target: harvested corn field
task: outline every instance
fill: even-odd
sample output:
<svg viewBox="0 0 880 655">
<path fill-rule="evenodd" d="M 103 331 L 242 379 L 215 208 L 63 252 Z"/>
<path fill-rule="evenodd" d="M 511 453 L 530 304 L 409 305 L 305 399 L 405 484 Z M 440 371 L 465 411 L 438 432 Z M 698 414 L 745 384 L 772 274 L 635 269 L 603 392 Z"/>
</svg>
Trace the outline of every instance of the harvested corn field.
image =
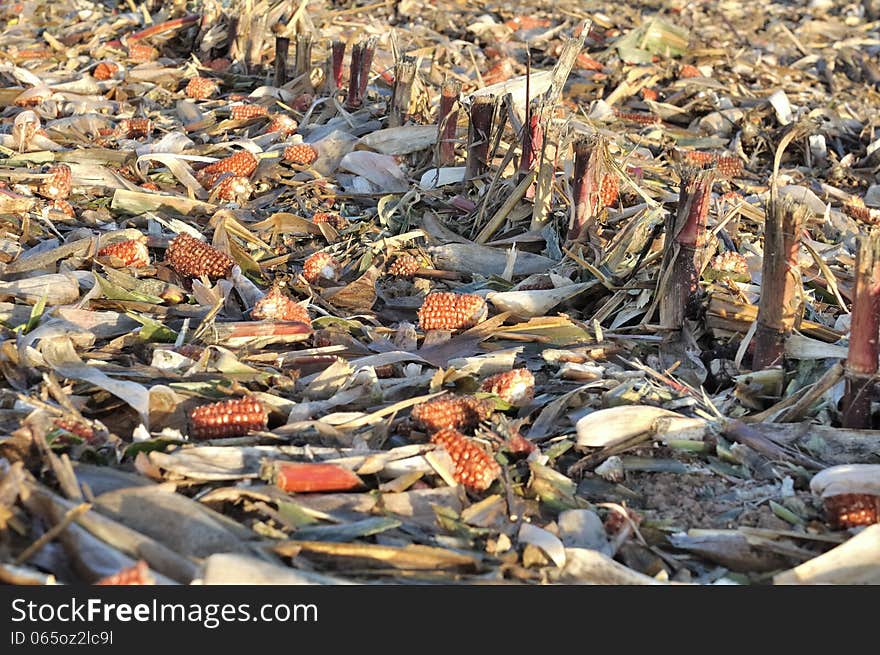
<svg viewBox="0 0 880 655">
<path fill-rule="evenodd" d="M 520 2 L 304 2 L 257 0 L 132 3 L 0 1 L 0 581 L 15 584 L 223 584 L 261 580 L 280 583 L 751 584 L 880 583 L 880 423 L 876 393 L 880 332 L 880 137 L 878 127 L 880 24 L 876 2 L 765 2 L 760 14 L 735 2 L 557 2 L 544 9 Z"/>
</svg>

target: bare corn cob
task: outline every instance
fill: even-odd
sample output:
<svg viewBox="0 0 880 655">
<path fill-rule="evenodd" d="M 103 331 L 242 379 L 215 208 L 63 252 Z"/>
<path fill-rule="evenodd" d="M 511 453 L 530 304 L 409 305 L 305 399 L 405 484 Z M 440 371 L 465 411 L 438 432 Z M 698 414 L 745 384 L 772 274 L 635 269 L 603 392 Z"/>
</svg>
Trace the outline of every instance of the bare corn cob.
<svg viewBox="0 0 880 655">
<path fill-rule="evenodd" d="M 430 433 L 447 428 L 452 428 L 465 431 L 473 429 L 481 422 L 490 417 L 494 409 L 494 405 L 490 399 L 480 399 L 470 396 L 444 396 L 414 406 L 411 412 L 411 418 L 418 427 Z"/>
<path fill-rule="evenodd" d="M 99 81 L 104 81 L 112 78 L 119 70 L 119 66 L 112 62 L 100 62 L 92 71 L 92 76 Z"/>
<path fill-rule="evenodd" d="M 152 121 L 146 118 L 132 118 L 121 120 L 116 130 L 129 139 L 134 139 L 147 137 L 152 133 L 153 127 Z"/>
<path fill-rule="evenodd" d="M 310 324 L 311 320 L 306 308 L 283 294 L 279 287 L 275 286 L 261 299 L 256 303 L 251 313 L 252 318 L 256 320 L 295 321 Z"/>
<path fill-rule="evenodd" d="M 533 374 L 527 369 L 521 368 L 495 374 L 484 380 L 481 386 L 481 391 L 495 394 L 510 405 L 521 406 L 528 404 L 534 397 L 534 390 L 535 380 Z"/>
<path fill-rule="evenodd" d="M 101 248 L 98 252 L 98 257 L 107 257 L 116 259 L 122 262 L 123 266 L 136 268 L 148 266 L 150 262 L 148 249 L 145 243 L 140 240 L 135 239 L 117 242 Z"/>
<path fill-rule="evenodd" d="M 333 256 L 326 252 L 319 251 L 313 254 L 306 259 L 303 265 L 303 275 L 310 284 L 315 284 L 322 280 L 333 281 L 338 279 L 341 267 L 339 263 Z"/>
<path fill-rule="evenodd" d="M 57 164 L 49 168 L 48 173 L 51 177 L 45 179 L 41 185 L 36 189 L 38 194 L 48 199 L 55 200 L 63 200 L 69 197 L 72 189 L 72 176 L 70 167 L 66 164 Z"/>
<path fill-rule="evenodd" d="M 338 230 L 342 230 L 348 226 L 347 220 L 337 213 L 321 212 L 316 212 L 312 218 L 313 223 L 317 224 L 326 223 Z"/>
<path fill-rule="evenodd" d="M 454 429 L 445 429 L 434 434 L 431 439 L 432 443 L 440 445 L 448 452 L 455 466 L 453 474 L 455 480 L 467 488 L 476 491 L 482 491 L 488 488 L 501 473 L 500 467 L 493 457 L 488 453 L 474 440 L 467 437 Z"/>
<path fill-rule="evenodd" d="M 180 234 L 171 241 L 166 253 L 166 258 L 174 270 L 181 275 L 188 277 L 200 277 L 204 275 L 211 279 L 225 278 L 230 274 L 234 265 L 234 261 L 231 257 L 208 244 L 185 234 Z"/>
<path fill-rule="evenodd" d="M 225 201 L 243 202 L 247 200 L 253 192 L 253 187 L 247 177 L 230 174 L 221 174 L 221 178 L 215 183 L 211 185 L 212 196 Z"/>
<path fill-rule="evenodd" d="M 472 328 L 487 317 L 488 309 L 485 301 L 482 297 L 472 294 L 459 294 L 444 292 L 436 292 L 428 295 L 418 312 L 419 323 L 423 330 L 455 330 Z"/>
<path fill-rule="evenodd" d="M 292 118 L 284 114 L 275 114 L 266 129 L 266 133 L 276 132 L 280 132 L 285 136 L 293 135 L 298 128 L 298 122 Z"/>
<path fill-rule="evenodd" d="M 242 436 L 253 430 L 265 430 L 267 426 L 268 416 L 266 411 L 258 400 L 244 398 L 213 403 L 196 408 L 190 413 L 190 433 L 193 438 L 198 439 L 224 438 Z"/>
</svg>

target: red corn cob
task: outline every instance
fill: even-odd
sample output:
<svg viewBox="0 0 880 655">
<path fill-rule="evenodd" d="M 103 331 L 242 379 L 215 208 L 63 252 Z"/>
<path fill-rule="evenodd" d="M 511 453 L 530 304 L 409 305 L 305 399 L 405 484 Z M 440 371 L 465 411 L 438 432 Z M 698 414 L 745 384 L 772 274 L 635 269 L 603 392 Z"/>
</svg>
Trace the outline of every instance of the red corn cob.
<svg viewBox="0 0 880 655">
<path fill-rule="evenodd" d="M 250 177 L 256 169 L 258 164 L 258 158 L 248 151 L 243 150 L 209 165 L 199 171 L 196 176 L 199 181 L 204 184 L 203 180 L 209 180 L 211 176 L 220 173 L 231 173 L 236 176 L 246 177 Z"/>
<path fill-rule="evenodd" d="M 843 208 L 843 212 L 848 216 L 856 220 L 872 225 L 880 224 L 880 210 L 866 207 L 863 200 L 858 197 L 853 197 L 844 203 Z"/>
<path fill-rule="evenodd" d="M 359 488 L 363 486 L 362 480 L 352 471 L 336 464 L 321 463 L 273 462 L 269 475 L 279 489 L 291 493 L 345 491 Z"/>
<path fill-rule="evenodd" d="M 146 182 L 142 184 L 139 186 L 143 189 L 153 191 L 159 191 L 160 189 L 158 185 L 152 182 Z"/>
<path fill-rule="evenodd" d="M 251 313 L 252 318 L 256 320 L 291 321 L 297 321 L 310 325 L 311 320 L 307 310 L 304 306 L 294 301 L 282 293 L 276 285 L 265 296 L 256 303 Z"/>
<path fill-rule="evenodd" d="M 476 427 L 479 423 L 488 418 L 494 410 L 494 403 L 487 399 L 480 399 L 470 396 L 444 396 L 414 406 L 411 412 L 411 418 L 418 427 L 430 433 L 449 428 L 467 431 Z"/>
<path fill-rule="evenodd" d="M 76 218 L 76 213 L 73 207 L 70 203 L 65 200 L 58 199 L 53 201 L 51 207 L 55 210 L 60 212 L 72 218 Z"/>
<path fill-rule="evenodd" d="M 657 101 L 659 98 L 659 94 L 656 90 L 646 87 L 641 90 L 641 95 L 644 100 L 653 101 Z"/>
<path fill-rule="evenodd" d="M 303 265 L 303 275 L 310 284 L 316 284 L 321 280 L 334 281 L 338 278 L 341 266 L 337 260 L 331 255 L 325 252 L 320 251 L 313 254 L 306 259 Z"/>
<path fill-rule="evenodd" d="M 689 151 L 685 153 L 685 161 L 689 164 L 698 166 L 714 164 L 717 168 L 719 176 L 723 178 L 731 178 L 739 176 L 742 171 L 742 162 L 739 158 L 731 156 L 697 151 Z"/>
<path fill-rule="evenodd" d="M 129 58 L 132 62 L 141 63 L 157 60 L 159 53 L 154 47 L 141 43 L 131 43 L 128 47 L 128 54 Z"/>
<path fill-rule="evenodd" d="M 604 67 L 602 63 L 590 57 L 585 52 L 578 55 L 575 61 L 575 66 L 580 69 L 594 71 L 602 71 Z"/>
<path fill-rule="evenodd" d="M 14 99 L 14 104 L 19 107 L 34 107 L 43 103 L 50 96 L 37 93 L 34 88 L 26 90 Z"/>
<path fill-rule="evenodd" d="M 186 234 L 180 234 L 171 241 L 166 252 L 166 259 L 174 270 L 182 276 L 191 277 L 200 277 L 204 275 L 211 279 L 225 278 L 229 275 L 234 265 L 234 260 L 227 254 L 218 250 L 210 245 Z"/>
<path fill-rule="evenodd" d="M 230 117 L 234 120 L 248 120 L 254 118 L 268 116 L 268 108 L 262 105 L 244 104 L 234 105 L 230 108 Z"/>
<path fill-rule="evenodd" d="M 97 80 L 102 81 L 110 79 L 119 71 L 119 67 L 117 64 L 110 62 L 101 62 L 92 70 L 92 76 Z"/>
<path fill-rule="evenodd" d="M 118 132 L 125 135 L 126 138 L 131 139 L 143 138 L 149 136 L 152 132 L 153 128 L 152 121 L 146 118 L 132 118 L 128 119 L 123 119 L 119 124 L 117 128 Z"/>
<path fill-rule="evenodd" d="M 284 160 L 299 165 L 309 165 L 318 159 L 318 152 L 314 147 L 308 144 L 298 144 L 286 147 L 283 153 Z"/>
<path fill-rule="evenodd" d="M 248 398 L 244 398 L 213 403 L 196 408 L 190 414 L 190 435 L 195 439 L 225 438 L 243 436 L 253 430 L 266 430 L 268 417 L 267 413 L 259 401 Z"/>
<path fill-rule="evenodd" d="M 599 187 L 599 201 L 602 207 L 612 207 L 617 201 L 619 193 L 619 180 L 616 174 L 612 173 L 606 173 L 602 178 Z"/>
<path fill-rule="evenodd" d="M 327 223 L 337 230 L 341 230 L 347 227 L 348 225 L 347 221 L 339 214 L 326 212 L 316 212 L 312 218 L 312 222 L 316 224 Z"/>
<path fill-rule="evenodd" d="M 455 466 L 453 473 L 455 480 L 467 488 L 476 491 L 482 491 L 488 488 L 501 472 L 500 466 L 476 441 L 467 437 L 454 429 L 445 429 L 434 434 L 431 438 L 432 443 L 442 446 L 449 454 Z"/>
<path fill-rule="evenodd" d="M 628 112 L 617 110 L 614 113 L 619 120 L 645 125 L 653 125 L 660 122 L 660 117 L 651 113 L 635 112 Z"/>
<path fill-rule="evenodd" d="M 227 201 L 240 202 L 246 201 L 250 197 L 253 192 L 253 187 L 247 177 L 225 173 L 213 184 L 211 185 L 212 195 L 221 200 Z"/>
<path fill-rule="evenodd" d="M 455 330 L 472 328 L 487 317 L 488 309 L 485 300 L 479 296 L 471 294 L 459 294 L 444 292 L 435 292 L 427 296 L 418 312 L 419 323 L 423 330 Z"/>
<path fill-rule="evenodd" d="M 487 71 L 482 75 L 484 83 L 488 85 L 506 81 L 513 77 L 515 73 L 513 65 L 513 60 L 509 57 L 503 57 L 498 61 Z"/>
<path fill-rule="evenodd" d="M 66 164 L 56 164 L 47 171 L 51 176 L 45 179 L 41 185 L 36 189 L 38 194 L 48 199 L 55 200 L 61 200 L 66 199 L 70 195 L 72 188 L 72 177 L 70 167 Z"/>
<path fill-rule="evenodd" d="M 268 133 L 277 131 L 282 133 L 285 137 L 291 135 L 298 129 L 298 122 L 292 118 L 284 114 L 277 114 L 271 117 L 273 118 L 265 130 Z"/>
<path fill-rule="evenodd" d="M 293 100 L 290 105 L 294 110 L 302 113 L 308 110 L 314 101 L 314 95 L 307 93 L 302 93 Z"/>
<path fill-rule="evenodd" d="M 190 98 L 200 100 L 210 98 L 218 89 L 216 81 L 210 78 L 198 77 L 198 76 L 190 79 L 185 89 L 185 94 Z"/>
<path fill-rule="evenodd" d="M 826 513 L 832 526 L 837 529 L 843 529 L 874 524 L 880 522 L 880 496 L 866 493 L 846 493 L 826 497 L 823 501 Z"/>
<path fill-rule="evenodd" d="M 122 569 L 116 573 L 103 578 L 95 583 L 95 585 L 108 586 L 156 585 L 155 581 L 149 569 L 147 562 L 140 559 L 137 563 L 130 567 Z"/>
<path fill-rule="evenodd" d="M 404 254 L 398 256 L 391 265 L 387 269 L 388 274 L 392 276 L 411 279 L 422 266 L 416 257 L 408 254 Z"/>
<path fill-rule="evenodd" d="M 504 25 L 515 31 L 522 30 L 529 30 L 541 27 L 549 27 L 552 23 L 547 19 L 541 19 L 530 16 L 517 16 L 505 22 Z"/>
<path fill-rule="evenodd" d="M 535 382 L 533 374 L 527 369 L 521 368 L 495 374 L 484 380 L 481 386 L 481 391 L 495 394 L 510 405 L 521 406 L 528 404 L 533 399 Z"/>
<path fill-rule="evenodd" d="M 69 420 L 58 418 L 53 421 L 54 426 L 68 432 L 88 442 L 92 442 L 95 437 L 94 429 L 89 425 L 78 420 Z"/>
<path fill-rule="evenodd" d="M 117 242 L 106 246 L 102 248 L 98 251 L 98 257 L 104 257 L 119 259 L 125 267 L 137 268 L 149 265 L 149 253 L 146 244 L 139 240 L 136 239 Z"/>
<path fill-rule="evenodd" d="M 679 77 L 681 79 L 686 79 L 698 77 L 702 77 L 702 74 L 696 66 L 688 64 L 682 66 L 680 70 Z"/>
</svg>

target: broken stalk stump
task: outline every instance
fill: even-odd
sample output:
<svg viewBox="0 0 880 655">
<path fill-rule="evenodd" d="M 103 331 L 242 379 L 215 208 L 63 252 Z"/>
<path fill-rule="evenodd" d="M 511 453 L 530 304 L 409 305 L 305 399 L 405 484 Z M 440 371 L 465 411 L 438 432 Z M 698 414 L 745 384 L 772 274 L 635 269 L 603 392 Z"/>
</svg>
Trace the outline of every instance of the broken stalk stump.
<svg viewBox="0 0 880 655">
<path fill-rule="evenodd" d="M 802 228 L 808 210 L 802 206 L 795 206 L 791 201 L 776 201 L 769 204 L 766 213 L 761 293 L 756 323 L 755 344 L 752 370 L 760 370 L 782 362 L 785 340 L 794 328 L 796 312 L 795 301 L 800 278 L 797 256 Z"/>
<path fill-rule="evenodd" d="M 535 231 L 541 231 L 546 224 L 552 206 L 553 186 L 556 170 L 556 162 L 561 134 L 559 124 L 548 117 L 546 106 L 542 106 L 536 113 L 542 134 L 542 146 L 538 155 L 537 172 L 534 188 L 534 202 L 530 230 Z M 534 152 L 538 153 L 537 147 Z"/>
<path fill-rule="evenodd" d="M 395 79 L 393 89 L 390 114 L 388 123 L 389 127 L 397 127 L 403 125 L 408 118 L 413 88 L 417 71 L 415 57 L 405 56 L 397 64 L 395 68 Z"/>
<path fill-rule="evenodd" d="M 329 62 L 329 69 L 327 77 L 328 83 L 331 92 L 335 92 L 342 88 L 344 67 L 344 58 L 346 47 L 346 42 L 337 40 L 332 42 L 331 49 L 331 54 Z"/>
<path fill-rule="evenodd" d="M 572 191 L 574 208 L 574 222 L 569 231 L 568 239 L 575 242 L 586 233 L 595 215 L 594 209 L 598 205 L 590 199 L 597 194 L 600 178 L 597 174 L 599 149 L 597 139 L 593 137 L 585 137 L 577 141 L 574 145 L 574 163 Z"/>
<path fill-rule="evenodd" d="M 438 119 L 438 140 L 439 144 L 437 166 L 452 166 L 455 162 L 455 152 L 458 115 L 458 103 L 462 85 L 458 80 L 448 79 L 442 83 Z"/>
<path fill-rule="evenodd" d="M 666 341 L 678 341 L 684 326 L 685 319 L 692 314 L 699 288 L 700 259 L 706 244 L 706 221 L 711 199 L 711 191 L 715 176 L 715 170 L 686 167 L 681 170 L 680 192 L 677 213 L 667 218 L 664 264 L 658 289 L 660 296 L 659 307 L 661 324 L 667 335 Z"/>
<path fill-rule="evenodd" d="M 488 170 L 491 139 L 496 106 L 496 97 L 491 94 L 475 98 L 470 108 L 470 121 L 468 133 L 466 172 L 465 178 L 470 180 L 480 176 Z"/>
<path fill-rule="evenodd" d="M 311 81 L 311 64 L 312 38 L 312 34 L 308 33 L 301 33 L 296 35 L 295 64 L 294 62 L 296 76 L 303 78 L 308 90 L 312 92 L 313 88 Z"/>
<path fill-rule="evenodd" d="M 374 36 L 353 46 L 351 55 L 349 87 L 346 103 L 346 108 L 352 110 L 360 108 L 363 102 L 368 82 L 377 40 Z"/>
<path fill-rule="evenodd" d="M 288 56 L 290 39 L 286 37 L 276 36 L 275 43 L 274 81 L 274 87 L 282 87 L 287 81 L 287 60 Z"/>
<path fill-rule="evenodd" d="M 875 229 L 866 237 L 859 238 L 855 262 L 855 280 L 849 348 L 845 371 L 846 387 L 843 403 L 842 427 L 856 429 L 866 429 L 871 427 L 871 397 L 878 366 L 880 326 L 880 233 Z"/>
</svg>

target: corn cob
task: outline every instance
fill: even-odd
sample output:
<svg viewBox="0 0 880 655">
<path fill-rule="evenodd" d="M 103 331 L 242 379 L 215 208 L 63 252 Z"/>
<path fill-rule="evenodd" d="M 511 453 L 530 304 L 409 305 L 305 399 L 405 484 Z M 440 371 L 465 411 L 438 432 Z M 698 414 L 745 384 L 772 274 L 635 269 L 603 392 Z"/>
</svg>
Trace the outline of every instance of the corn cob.
<svg viewBox="0 0 880 655">
<path fill-rule="evenodd" d="M 628 112 L 617 110 L 615 110 L 614 115 L 619 119 L 623 121 L 628 122 L 645 125 L 653 125 L 660 122 L 660 117 L 654 114 L 637 112 Z"/>
<path fill-rule="evenodd" d="M 119 70 L 119 66 L 112 62 L 101 62 L 92 70 L 92 76 L 99 81 L 104 81 L 112 78 Z"/>
<path fill-rule="evenodd" d="M 314 101 L 314 96 L 309 93 L 302 93 L 293 100 L 291 104 L 291 108 L 298 112 L 306 112 L 310 107 Z"/>
<path fill-rule="evenodd" d="M 275 114 L 266 129 L 266 133 L 277 132 L 281 132 L 284 136 L 288 136 L 294 134 L 298 128 L 298 124 L 296 120 L 284 114 Z"/>
<path fill-rule="evenodd" d="M 422 266 L 416 257 L 408 254 L 402 254 L 397 257 L 392 264 L 388 267 L 387 271 L 389 275 L 408 279 L 414 277 L 416 273 Z"/>
<path fill-rule="evenodd" d="M 289 146 L 284 149 L 283 156 L 284 160 L 297 165 L 309 165 L 318 159 L 318 152 L 314 147 L 308 144 L 297 144 Z"/>
<path fill-rule="evenodd" d="M 58 211 L 72 218 L 76 218 L 76 213 L 74 207 L 70 203 L 65 200 L 57 199 L 52 202 L 51 207 L 53 210 Z"/>
<path fill-rule="evenodd" d="M 619 180 L 616 174 L 612 173 L 608 173 L 603 176 L 599 186 L 599 201 L 601 207 L 612 207 L 617 201 L 619 193 Z"/>
<path fill-rule="evenodd" d="M 247 120 L 255 118 L 268 116 L 268 108 L 262 105 L 244 104 L 240 104 L 238 105 L 233 105 L 230 109 L 230 117 L 234 120 Z"/>
<path fill-rule="evenodd" d="M 151 191 L 159 191 L 160 189 L 158 185 L 153 182 L 146 182 L 142 184 L 139 186 L 143 189 Z"/>
<path fill-rule="evenodd" d="M 265 430 L 267 426 L 268 414 L 259 401 L 248 398 L 244 398 L 213 403 L 196 408 L 190 413 L 190 434 L 195 439 L 225 438 L 243 436 L 253 430 Z"/>
<path fill-rule="evenodd" d="M 247 177 L 227 173 L 220 174 L 220 178 L 210 186 L 213 195 L 221 200 L 228 201 L 241 202 L 247 200 L 253 192 L 253 187 Z"/>
<path fill-rule="evenodd" d="M 500 466 L 476 441 L 467 437 L 454 429 L 444 429 L 434 434 L 431 438 L 432 443 L 440 445 L 448 452 L 455 466 L 453 473 L 455 480 L 467 488 L 476 491 L 482 491 L 488 488 L 501 472 Z"/>
<path fill-rule="evenodd" d="M 48 199 L 55 200 L 61 200 L 66 199 L 70 195 L 72 188 L 72 177 L 70 167 L 66 164 L 57 164 L 49 168 L 48 173 L 52 176 L 45 179 L 41 185 L 36 189 L 38 194 Z"/>
<path fill-rule="evenodd" d="M 256 169 L 258 164 L 258 158 L 248 151 L 243 150 L 209 165 L 199 171 L 196 176 L 200 183 L 204 184 L 204 180 L 208 180 L 214 175 L 222 173 L 231 173 L 236 176 L 246 177 L 250 177 Z"/>
<path fill-rule="evenodd" d="M 679 73 L 679 79 L 688 79 L 692 78 L 701 77 L 702 75 L 698 68 L 692 65 L 688 64 L 682 66 Z"/>
<path fill-rule="evenodd" d="M 216 81 L 210 78 L 201 77 L 197 76 L 190 79 L 185 89 L 185 93 L 187 97 L 198 100 L 203 100 L 211 97 L 218 89 Z"/>
<path fill-rule="evenodd" d="M 104 586 L 111 586 L 154 585 L 155 581 L 149 569 L 147 562 L 140 559 L 137 563 L 130 567 L 122 569 L 116 573 L 105 577 L 96 582 L 95 585 Z"/>
<path fill-rule="evenodd" d="M 713 257 L 708 266 L 708 268 L 716 271 L 734 274 L 735 275 L 748 275 L 750 274 L 747 262 L 745 258 L 742 254 L 731 251 L 726 251 Z"/>
<path fill-rule="evenodd" d="M 337 230 L 341 230 L 347 227 L 348 223 L 341 215 L 335 213 L 323 212 L 316 212 L 312 218 L 313 223 L 317 224 L 326 223 L 332 226 Z"/>
<path fill-rule="evenodd" d="M 698 151 L 689 151 L 685 153 L 685 159 L 686 163 L 697 166 L 710 165 L 715 165 L 719 176 L 723 178 L 731 178 L 739 176 L 742 171 L 742 163 L 739 158 L 727 155 L 721 155 Z"/>
<path fill-rule="evenodd" d="M 533 399 L 535 382 L 533 374 L 527 369 L 521 368 L 495 374 L 484 380 L 481 386 L 481 391 L 495 394 L 510 405 L 521 406 L 528 404 Z"/>
<path fill-rule="evenodd" d="M 862 199 L 858 197 L 854 197 L 844 203 L 843 207 L 843 211 L 847 216 L 870 225 L 875 225 L 880 224 L 880 210 L 867 207 Z"/>
<path fill-rule="evenodd" d="M 303 265 L 303 277 L 311 284 L 316 284 L 321 280 L 334 281 L 338 279 L 341 266 L 337 260 L 331 255 L 325 252 L 320 251 L 313 254 L 306 259 Z"/>
<path fill-rule="evenodd" d="M 494 403 L 487 399 L 480 399 L 470 396 L 444 396 L 414 406 L 411 412 L 411 418 L 417 427 L 431 433 L 448 428 L 467 431 L 472 429 L 491 416 L 494 409 Z"/>
<path fill-rule="evenodd" d="M 159 55 L 159 51 L 155 48 L 146 44 L 138 43 L 133 43 L 128 46 L 128 54 L 130 61 L 138 63 L 142 63 L 156 60 Z"/>
<path fill-rule="evenodd" d="M 328 463 L 273 462 L 261 471 L 261 476 L 267 477 L 280 489 L 289 493 L 346 491 L 363 487 L 363 482 L 354 472 L 339 465 Z"/>
<path fill-rule="evenodd" d="M 455 330 L 471 328 L 486 318 L 488 310 L 485 300 L 479 296 L 471 294 L 459 294 L 444 292 L 436 292 L 428 295 L 418 312 L 419 323 L 423 330 Z"/>
<path fill-rule="evenodd" d="M 148 266 L 150 262 L 148 249 L 145 243 L 139 240 L 135 239 L 117 242 L 106 246 L 100 249 L 97 253 L 99 257 L 111 257 L 120 260 L 125 267 L 137 268 L 141 267 Z"/>
<path fill-rule="evenodd" d="M 282 293 L 279 287 L 275 286 L 261 299 L 256 303 L 251 313 L 252 318 L 256 320 L 295 321 L 310 324 L 311 320 L 307 310 L 304 306 L 294 301 Z"/>
<path fill-rule="evenodd" d="M 149 136 L 152 132 L 153 128 L 152 121 L 146 118 L 132 118 L 128 119 L 123 119 L 119 124 L 117 128 L 118 133 L 123 134 L 125 138 L 132 139 L 143 138 Z"/>
<path fill-rule="evenodd" d="M 200 277 L 204 275 L 212 279 L 224 278 L 229 275 L 234 265 L 234 261 L 231 257 L 208 244 L 185 234 L 180 234 L 171 241 L 166 252 L 166 259 L 178 274 L 188 277 Z"/>
<path fill-rule="evenodd" d="M 830 524 L 837 529 L 846 529 L 854 527 L 869 525 L 880 522 L 880 495 L 864 493 L 844 493 L 825 497 L 823 500 L 826 513 Z"/>
</svg>

